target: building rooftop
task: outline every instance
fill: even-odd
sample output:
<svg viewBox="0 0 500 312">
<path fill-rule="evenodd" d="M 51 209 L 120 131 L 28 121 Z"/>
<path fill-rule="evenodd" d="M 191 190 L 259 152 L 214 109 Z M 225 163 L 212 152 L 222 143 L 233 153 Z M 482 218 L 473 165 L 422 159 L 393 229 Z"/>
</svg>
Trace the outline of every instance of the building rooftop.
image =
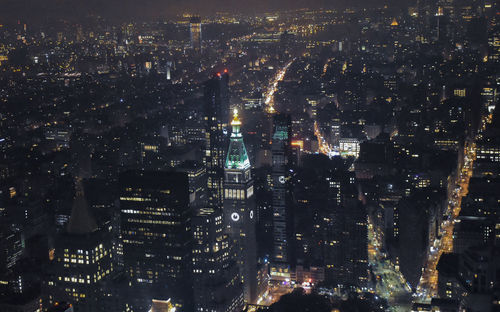
<svg viewBox="0 0 500 312">
<path fill-rule="evenodd" d="M 76 192 L 75 197 L 73 203 L 71 214 L 67 227 L 67 232 L 71 234 L 86 234 L 94 232 L 98 228 L 95 220 L 93 216 L 91 215 L 87 201 L 85 197 L 84 190 L 81 179 L 77 179 L 76 186 Z"/>
</svg>

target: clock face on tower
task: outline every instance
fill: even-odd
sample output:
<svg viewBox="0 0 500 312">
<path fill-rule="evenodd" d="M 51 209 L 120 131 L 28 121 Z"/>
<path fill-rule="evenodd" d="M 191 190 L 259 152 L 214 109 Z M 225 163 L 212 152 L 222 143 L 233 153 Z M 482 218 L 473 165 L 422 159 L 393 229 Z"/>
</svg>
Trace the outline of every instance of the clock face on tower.
<svg viewBox="0 0 500 312">
<path fill-rule="evenodd" d="M 283 176 L 279 176 L 279 182 L 283 184 L 285 183 L 285 177 Z"/>
<path fill-rule="evenodd" d="M 249 215 L 250 219 L 253 219 L 254 214 L 253 210 L 251 210 Z"/>
<path fill-rule="evenodd" d="M 233 212 L 231 215 L 231 217 L 232 221 L 237 222 L 240 218 L 239 214 L 237 212 Z"/>
</svg>

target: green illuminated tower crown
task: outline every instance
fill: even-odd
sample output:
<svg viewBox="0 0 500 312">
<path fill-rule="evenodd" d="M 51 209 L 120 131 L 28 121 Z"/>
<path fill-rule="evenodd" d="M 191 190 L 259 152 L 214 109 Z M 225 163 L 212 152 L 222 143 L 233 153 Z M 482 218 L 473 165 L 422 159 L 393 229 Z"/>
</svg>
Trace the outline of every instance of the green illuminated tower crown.
<svg viewBox="0 0 500 312">
<path fill-rule="evenodd" d="M 225 166 L 226 169 L 246 169 L 250 167 L 250 163 L 241 132 L 240 133 L 241 122 L 238 117 L 238 112 L 235 108 L 233 119 L 231 123 L 232 129 L 229 148 L 227 155 Z"/>
</svg>

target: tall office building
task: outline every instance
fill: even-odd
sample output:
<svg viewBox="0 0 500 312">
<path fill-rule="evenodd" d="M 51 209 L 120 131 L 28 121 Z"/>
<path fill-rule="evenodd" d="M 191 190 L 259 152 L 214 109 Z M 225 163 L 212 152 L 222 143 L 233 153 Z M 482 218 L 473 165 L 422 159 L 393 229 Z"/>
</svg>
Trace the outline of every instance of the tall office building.
<svg viewBox="0 0 500 312">
<path fill-rule="evenodd" d="M 202 35 L 201 28 L 201 18 L 198 16 L 192 16 L 190 20 L 190 40 L 191 48 L 196 51 L 199 52 L 201 51 Z"/>
<path fill-rule="evenodd" d="M 128 171 L 121 174 L 120 180 L 121 231 L 123 240 L 124 268 L 128 276 L 130 285 L 137 294 L 136 298 L 130 298 L 135 311 L 142 311 L 154 299 L 166 300 L 170 298 L 173 303 L 183 311 L 190 311 L 192 302 L 191 279 L 191 221 L 191 212 L 189 204 L 189 185 L 187 173 L 170 172 Z"/>
<path fill-rule="evenodd" d="M 288 149 L 290 145 L 290 140 L 291 122 L 289 116 L 281 115 L 276 115 L 273 120 L 274 124 L 274 129 L 271 148 L 272 156 L 272 195 L 273 217 L 273 234 L 274 242 L 273 255 L 271 269 L 271 274 L 274 278 L 285 277 L 289 276 L 288 267 L 289 260 L 288 249 L 288 231 L 287 198 L 287 179 L 288 173 L 287 171 L 289 158 L 288 155 Z"/>
<path fill-rule="evenodd" d="M 66 232 L 62 233 L 55 238 L 55 247 L 54 256 L 49 268 L 49 276 L 46 282 L 49 304 L 61 301 L 70 302 L 76 306 L 79 311 L 96 311 L 102 299 L 98 290 L 102 284 L 113 272 L 111 230 L 109 225 L 98 227 L 96 222 L 89 209 L 83 190 L 82 182 L 78 179 L 76 187 L 76 195 L 74 200 L 70 218 L 66 228 Z"/>
<path fill-rule="evenodd" d="M 221 209 L 223 205 L 224 162 L 225 158 L 227 143 L 227 130 L 229 103 L 229 93 L 228 86 L 229 76 L 227 72 L 225 73 L 217 73 L 204 84 L 205 124 L 206 129 L 205 133 L 206 139 L 205 145 L 204 162 L 207 169 L 207 201 L 208 207 Z"/>
<path fill-rule="evenodd" d="M 228 151 L 224 169 L 225 174 L 224 197 L 224 221 L 226 230 L 233 242 L 235 247 L 241 275 L 244 283 L 245 295 L 245 301 L 249 303 L 255 303 L 257 295 L 257 264 L 255 228 L 255 208 L 254 187 L 250 169 L 250 162 L 240 129 L 241 125 L 236 109 L 234 113 L 234 118 L 231 123 L 232 129 Z"/>
<path fill-rule="evenodd" d="M 195 282 L 193 285 L 195 311 L 200 312 L 232 312 L 241 311 L 244 303 L 243 294 L 243 287 L 233 249 L 231 240 L 224 230 L 223 217 L 223 213 L 221 209 L 202 208 L 198 210 L 193 218 L 192 227 L 194 241 L 192 258 L 193 264 L 193 275 Z"/>
<path fill-rule="evenodd" d="M 343 252 L 344 260 L 343 267 L 345 275 L 344 285 L 353 285 L 363 289 L 368 283 L 368 224 L 366 208 L 362 204 L 354 195 L 347 192 L 344 196 L 342 206 L 344 222 Z"/>
</svg>

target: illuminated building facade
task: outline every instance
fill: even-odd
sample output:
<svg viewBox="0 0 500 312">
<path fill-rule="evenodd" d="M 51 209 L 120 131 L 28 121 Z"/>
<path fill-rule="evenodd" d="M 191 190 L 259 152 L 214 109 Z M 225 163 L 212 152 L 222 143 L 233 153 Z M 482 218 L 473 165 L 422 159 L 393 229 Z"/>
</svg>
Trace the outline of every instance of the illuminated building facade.
<svg viewBox="0 0 500 312">
<path fill-rule="evenodd" d="M 497 110 L 495 110 L 492 121 L 483 133 L 482 138 L 476 142 L 476 160 L 474 163 L 473 175 L 477 177 L 500 177 L 500 115 Z"/>
<path fill-rule="evenodd" d="M 494 176 L 498 177 L 500 174 L 500 139 L 496 138 L 486 138 L 485 140 L 478 142 L 476 152 L 477 150 L 477 161 L 475 165 L 475 169 L 474 174 L 478 176 L 482 175 L 485 176 Z"/>
<path fill-rule="evenodd" d="M 237 111 L 235 111 L 233 121 L 231 122 L 232 130 L 229 147 L 224 169 L 225 173 L 224 198 L 224 221 L 226 230 L 235 245 L 238 262 L 242 279 L 244 283 L 245 295 L 245 301 L 251 303 L 256 302 L 257 292 L 257 269 L 256 240 L 255 233 L 256 225 L 254 189 L 253 180 L 251 176 L 249 159 L 240 129 L 241 125 Z"/>
<path fill-rule="evenodd" d="M 493 86 L 487 86 L 483 88 L 482 89 L 481 94 L 482 100 L 486 109 L 487 109 L 489 113 L 493 113 L 495 110 L 496 104 L 499 98 L 499 93 L 497 88 Z"/>
<path fill-rule="evenodd" d="M 171 301 L 170 299 L 166 300 L 161 300 L 153 299 L 152 302 L 152 306 L 149 312 L 175 312 L 176 310 L 175 306 L 174 305 Z"/>
<path fill-rule="evenodd" d="M 346 157 L 353 157 L 357 158 L 359 155 L 360 147 L 360 143 L 358 139 L 354 138 L 341 138 L 339 141 L 339 149 L 341 157 L 345 158 Z"/>
<path fill-rule="evenodd" d="M 191 298 L 190 256 L 191 250 L 191 212 L 189 204 L 189 185 L 187 173 L 167 172 L 129 171 L 121 174 L 120 180 L 121 231 L 123 240 L 124 266 L 130 285 L 141 299 L 136 304 L 141 305 L 140 301 L 150 303 L 152 299 L 166 299 L 171 298 L 174 303 L 187 309 Z"/>
<path fill-rule="evenodd" d="M 114 270 L 112 256 L 111 228 L 108 223 L 101 227 L 97 226 L 96 222 L 90 212 L 83 192 L 83 188 L 80 181 L 77 181 L 77 190 L 72 209 L 71 216 L 66 228 L 66 232 L 56 237 L 54 256 L 49 269 L 50 274 L 45 286 L 47 287 L 49 296 L 48 300 L 50 305 L 62 301 L 73 303 L 81 311 L 94 311 L 98 309 L 100 300 L 99 290 L 102 283 L 110 277 Z"/>
<path fill-rule="evenodd" d="M 311 116 L 315 118 L 317 115 L 318 106 L 320 101 L 319 102 L 319 98 L 315 97 L 309 97 L 305 99 L 308 105 L 308 112 L 309 112 Z"/>
<path fill-rule="evenodd" d="M 289 217 L 287 214 L 287 182 L 288 152 L 290 144 L 291 121 L 289 116 L 279 115 L 274 116 L 274 131 L 272 139 L 272 196 L 273 218 L 273 254 L 271 268 L 271 276 L 274 278 L 290 278 L 288 262 L 289 261 L 288 250 L 289 245 L 288 240 L 287 221 Z"/>
<path fill-rule="evenodd" d="M 244 302 L 243 295 L 243 288 L 231 240 L 224 230 L 223 213 L 221 209 L 215 209 L 207 208 L 205 209 L 199 209 L 193 218 L 192 227 L 193 239 L 194 237 L 192 258 L 193 264 L 193 275 L 195 283 L 193 284 L 195 312 L 232 312 L 241 311 Z"/>
<path fill-rule="evenodd" d="M 229 74 L 226 72 L 216 74 L 206 82 L 204 87 L 205 115 L 205 140 L 204 163 L 207 169 L 207 191 L 208 196 L 207 201 L 208 207 L 221 209 L 223 205 L 224 162 L 225 158 L 227 143 L 227 129 L 229 105 L 229 88 L 228 90 Z"/>
<path fill-rule="evenodd" d="M 459 97 L 465 97 L 467 93 L 465 88 L 455 88 L 453 92 L 454 96 Z"/>
<path fill-rule="evenodd" d="M 60 149 L 61 148 L 65 148 L 69 147 L 69 143 L 71 134 L 71 132 L 66 129 L 62 128 L 50 128 L 45 130 L 45 139 L 49 141 L 53 141 L 56 147 L 56 148 Z"/>
<path fill-rule="evenodd" d="M 160 162 L 160 155 L 159 157 L 160 149 L 160 144 L 156 143 L 141 143 L 140 147 L 140 151 L 141 163 L 143 167 L 149 169 L 153 170 L 153 168 L 157 167 Z"/>
<path fill-rule="evenodd" d="M 189 25 L 190 25 L 190 40 L 191 48 L 196 51 L 199 52 L 201 51 L 202 35 L 201 28 L 201 18 L 198 16 L 194 16 L 192 17 L 191 17 Z"/>
</svg>

